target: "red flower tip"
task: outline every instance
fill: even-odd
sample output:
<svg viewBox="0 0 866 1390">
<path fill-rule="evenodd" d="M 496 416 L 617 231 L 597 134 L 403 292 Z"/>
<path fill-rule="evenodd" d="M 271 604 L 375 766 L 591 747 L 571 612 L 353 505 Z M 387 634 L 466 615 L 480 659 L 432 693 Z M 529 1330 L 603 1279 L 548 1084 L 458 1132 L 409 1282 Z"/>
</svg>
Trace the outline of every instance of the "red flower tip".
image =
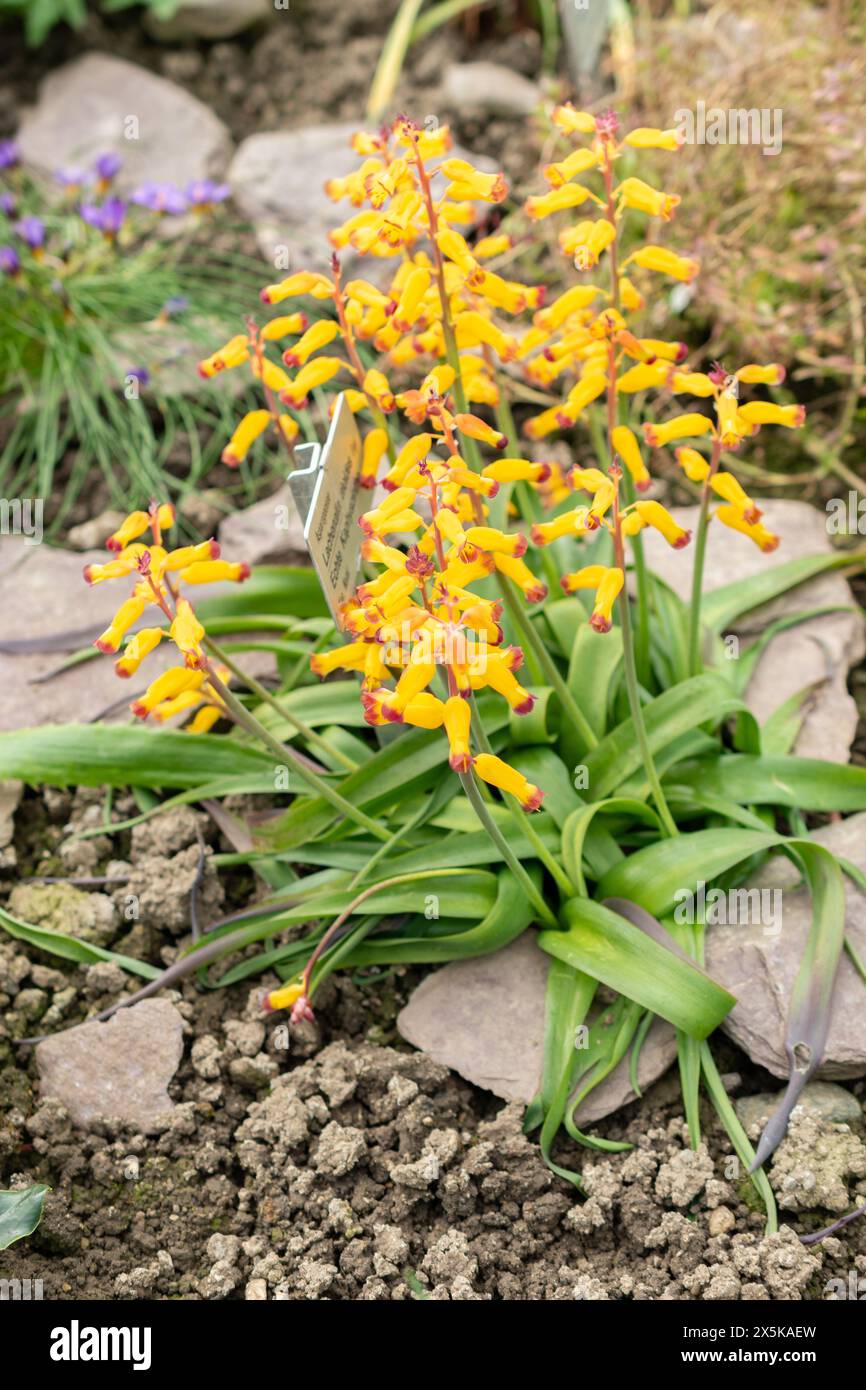
<svg viewBox="0 0 866 1390">
<path fill-rule="evenodd" d="M 522 701 L 513 707 L 514 713 L 518 715 L 527 715 L 531 712 L 536 702 L 536 695 L 530 694 Z"/>
<path fill-rule="evenodd" d="M 372 490 L 376 484 L 376 479 L 373 477 L 361 477 L 359 480 L 359 485 L 364 488 Z"/>
<path fill-rule="evenodd" d="M 268 306 L 272 303 L 269 292 L 267 288 L 263 288 L 260 292 L 260 301 Z"/>
<path fill-rule="evenodd" d="M 523 811 L 532 812 L 539 810 L 543 801 L 545 794 L 541 789 L 536 787 L 531 794 L 522 804 Z"/>
<path fill-rule="evenodd" d="M 487 497 L 490 499 L 494 498 L 498 493 L 500 489 L 500 485 L 498 481 L 494 480 L 491 480 L 487 493 Z"/>
<path fill-rule="evenodd" d="M 806 418 L 806 407 L 801 404 L 797 406 L 795 416 L 796 425 L 801 427 L 804 423 Z"/>
<path fill-rule="evenodd" d="M 471 770 L 472 762 L 471 755 L 467 752 L 462 753 L 452 753 L 449 757 L 449 765 L 454 772 L 461 773 L 465 773 Z"/>
<path fill-rule="evenodd" d="M 688 355 L 688 348 L 687 344 L 683 342 L 679 342 L 677 345 L 677 351 L 675 359 L 676 364 L 682 362 Z"/>
<path fill-rule="evenodd" d="M 142 719 L 146 719 L 148 715 L 148 709 L 139 701 L 135 701 L 130 707 L 133 714 L 137 717 Z"/>
<path fill-rule="evenodd" d="M 228 445 L 223 450 L 220 457 L 222 463 L 231 468 L 238 468 L 240 461 L 236 454 L 235 455 Z"/>
<path fill-rule="evenodd" d="M 514 555 L 517 558 L 521 557 L 525 554 L 528 544 L 526 536 L 522 533 L 517 534 Z"/>
<path fill-rule="evenodd" d="M 366 536 L 371 537 L 375 536 L 373 528 L 365 516 L 362 515 L 358 520 L 358 524 Z"/>
<path fill-rule="evenodd" d="M 296 353 L 291 349 L 286 349 L 282 354 L 282 362 L 288 367 L 295 367 L 300 366 L 300 362 Z"/>
<path fill-rule="evenodd" d="M 501 450 L 505 448 L 508 443 L 508 439 L 506 435 L 501 434 L 496 442 L 495 447 Z"/>
<path fill-rule="evenodd" d="M 550 361 L 554 361 L 554 354 L 552 348 L 547 347 L 542 350 L 542 355 L 546 360 Z"/>
<path fill-rule="evenodd" d="M 89 585 L 93 585 L 92 570 L 92 565 L 88 565 L 83 568 L 83 575 L 85 582 Z"/>
<path fill-rule="evenodd" d="M 197 371 L 199 376 L 203 379 L 208 379 L 209 373 L 205 368 L 203 363 L 199 363 L 197 367 Z"/>
<path fill-rule="evenodd" d="M 274 1012 L 273 1007 L 270 1001 L 270 991 L 261 991 L 258 998 L 259 1008 L 265 1012 Z"/>
<path fill-rule="evenodd" d="M 674 548 L 679 550 L 685 548 L 690 542 L 692 538 L 692 531 L 685 531 L 685 533 L 674 542 Z"/>
<path fill-rule="evenodd" d="M 552 471 L 550 463 L 544 462 L 540 465 L 540 470 L 536 482 L 541 483 L 545 483 L 550 479 Z"/>
<path fill-rule="evenodd" d="M 383 704 L 381 710 L 382 717 L 388 722 L 400 723 L 404 723 L 402 712 L 389 705 Z"/>
<path fill-rule="evenodd" d="M 590 620 L 590 626 L 596 631 L 600 633 L 606 633 L 611 630 L 611 620 L 600 614 L 594 614 Z"/>
<path fill-rule="evenodd" d="M 251 571 L 250 565 L 246 562 L 241 562 L 238 578 L 238 582 L 243 582 L 250 577 Z"/>
<path fill-rule="evenodd" d="M 123 548 L 121 542 L 112 536 L 106 542 L 106 548 L 111 551 L 116 552 L 120 552 Z"/>
<path fill-rule="evenodd" d="M 543 535 L 538 524 L 533 524 L 530 529 L 530 535 L 533 545 L 539 546 L 544 544 Z"/>
<path fill-rule="evenodd" d="M 527 602 L 532 603 L 542 602 L 547 597 L 548 589 L 545 584 L 539 582 L 528 587 L 525 594 Z"/>
<path fill-rule="evenodd" d="M 212 537 L 209 541 L 210 556 L 213 560 L 220 558 L 221 548 L 216 539 Z"/>
<path fill-rule="evenodd" d="M 564 429 L 569 428 L 573 422 L 567 413 L 559 410 L 556 414 L 556 421 L 559 426 Z"/>
<path fill-rule="evenodd" d="M 651 484 L 651 478 L 647 478 L 639 481 L 635 484 L 637 492 L 643 492 L 647 491 Z"/>
<path fill-rule="evenodd" d="M 117 651 L 117 645 L 112 643 L 108 640 L 99 639 L 94 642 L 94 646 L 101 652 L 107 654 L 111 654 Z"/>
</svg>

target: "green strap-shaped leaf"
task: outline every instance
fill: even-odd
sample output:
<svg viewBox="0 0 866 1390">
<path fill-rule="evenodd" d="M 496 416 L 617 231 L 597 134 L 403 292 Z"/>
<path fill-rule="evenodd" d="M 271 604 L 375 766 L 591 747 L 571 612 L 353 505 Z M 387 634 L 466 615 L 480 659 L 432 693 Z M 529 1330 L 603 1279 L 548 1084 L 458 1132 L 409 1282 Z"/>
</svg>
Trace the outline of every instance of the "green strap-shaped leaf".
<svg viewBox="0 0 866 1390">
<path fill-rule="evenodd" d="M 743 754 L 718 756 L 679 766 L 671 778 L 678 786 L 743 804 L 787 806 L 814 812 L 838 811 L 848 813 L 866 809 L 866 768 L 797 757 L 759 757 Z"/>
<path fill-rule="evenodd" d="M 702 602 L 702 618 L 706 625 L 718 633 L 722 632 L 737 618 L 817 575 L 833 569 L 862 565 L 864 561 L 863 553 L 834 552 L 829 554 L 798 557 L 786 563 L 763 568 L 755 574 L 716 589 L 704 595 Z"/>
<path fill-rule="evenodd" d="M 538 943 L 552 955 L 602 982 L 628 998 L 662 1016 L 691 1036 L 702 1039 L 715 1029 L 737 1001 L 695 965 L 663 946 L 617 913 L 590 899 L 574 898 L 564 905 L 562 916 L 567 925 L 567 931 L 542 931 Z"/>
<path fill-rule="evenodd" d="M 717 723 L 732 714 L 740 714 L 752 728 L 756 746 L 760 747 L 758 727 L 744 703 L 732 695 L 729 685 L 718 674 L 708 673 L 691 678 L 663 693 L 644 707 L 644 719 L 650 747 L 654 754 L 697 726 L 709 722 Z M 588 793 L 593 801 L 607 797 L 641 765 L 641 754 L 631 717 L 612 730 L 585 758 L 589 779 Z"/>
<path fill-rule="evenodd" d="M 225 778 L 271 773 L 270 787 L 272 791 L 274 755 L 222 735 L 204 734 L 192 735 L 176 730 L 96 724 L 92 725 L 52 725 L 0 733 L 0 765 L 4 777 L 59 786 L 71 785 L 190 788 Z"/>
<path fill-rule="evenodd" d="M 52 1189 L 44 1184 L 35 1184 L 26 1188 L 13 1191 L 0 1191 L 0 1251 L 7 1249 L 11 1244 L 31 1234 L 37 1227 L 42 1217 L 45 1196 Z"/>
<path fill-rule="evenodd" d="M 718 827 L 660 840 L 637 851 L 613 867 L 599 883 L 597 893 L 600 898 L 621 897 L 634 902 L 656 917 L 661 917 L 673 910 L 678 901 L 677 894 L 681 891 L 691 892 L 699 881 L 708 883 L 729 868 L 756 853 L 778 846 L 783 837 L 771 831 Z"/>
</svg>

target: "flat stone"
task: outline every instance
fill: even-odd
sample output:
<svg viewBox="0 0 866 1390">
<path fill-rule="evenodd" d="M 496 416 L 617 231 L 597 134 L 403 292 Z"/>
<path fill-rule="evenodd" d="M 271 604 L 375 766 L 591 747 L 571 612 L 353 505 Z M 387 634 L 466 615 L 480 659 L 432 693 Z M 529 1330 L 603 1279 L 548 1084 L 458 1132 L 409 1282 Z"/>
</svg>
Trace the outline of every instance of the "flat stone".
<svg viewBox="0 0 866 1390">
<path fill-rule="evenodd" d="M 709 926 L 706 936 L 706 967 L 709 975 L 738 999 L 721 1027 L 756 1063 L 780 1078 L 787 1078 L 789 1069 L 784 1040 L 788 1008 L 795 976 L 803 954 L 812 914 L 808 890 L 796 887 L 797 872 L 786 858 L 775 855 L 746 886 L 781 890 L 781 931 L 758 923 Z M 827 1080 L 859 1077 L 866 1074 L 866 987 L 846 954 L 842 953 L 831 1008 L 831 1023 L 824 1057 L 816 1076 Z M 866 811 L 817 829 L 811 837 L 866 872 Z M 846 932 L 859 956 L 866 959 L 866 897 L 846 878 Z"/>
<path fill-rule="evenodd" d="M 808 1114 L 823 1122 L 856 1125 L 862 1123 L 863 1115 L 859 1101 L 850 1091 L 832 1082 L 814 1081 L 807 1084 L 798 1099 L 797 1104 Z M 740 1098 L 735 1103 L 736 1112 L 746 1132 L 758 1136 L 781 1102 L 784 1091 L 762 1093 Z"/>
<path fill-rule="evenodd" d="M 0 851 L 11 845 L 14 832 L 14 816 L 20 803 L 23 792 L 23 782 L 16 780 L 0 781 Z"/>
<path fill-rule="evenodd" d="M 104 550 L 73 552 L 43 544 L 31 545 L 22 537 L 0 538 L 0 610 L 9 616 L 0 638 L 0 731 L 56 723 L 86 722 L 102 716 L 127 719 L 129 702 L 167 667 L 175 663 L 176 655 L 170 643 L 161 643 L 134 677 L 123 681 L 115 675 L 113 658 L 104 655 L 74 666 L 48 680 L 43 679 L 62 665 L 69 654 L 89 646 L 131 591 L 131 584 L 124 581 L 87 586 L 81 571 L 87 563 L 104 563 L 110 554 Z M 265 653 L 246 653 L 244 665 L 256 677 L 273 670 L 273 658 Z M 2 651 L 2 643 L 53 638 L 51 651 Z M 206 586 L 208 599 L 236 588 L 229 583 Z M 236 558 L 226 549 L 226 559 Z"/>
<path fill-rule="evenodd" d="M 179 86 L 135 64 L 101 53 L 89 53 L 50 73 L 40 87 L 37 105 L 25 112 L 17 135 L 24 161 L 49 175 L 63 166 L 89 166 L 100 153 L 116 150 L 124 160 L 115 184 L 120 192 L 128 192 L 145 181 L 168 182 L 183 186 L 190 180 L 222 176 L 232 153 L 228 128 L 209 108 Z"/>
<path fill-rule="evenodd" d="M 473 1083 L 506 1100 L 529 1103 L 539 1090 L 543 1060 L 545 992 L 550 957 L 537 946 L 534 932 L 528 931 L 494 954 L 451 963 L 425 977 L 397 1018 L 398 1030 L 407 1041 Z M 592 1092 L 576 1113 L 577 1124 L 592 1124 L 635 1098 L 629 1079 L 627 1058 Z M 648 1033 L 639 1059 L 638 1080 L 643 1090 L 665 1071 L 676 1055 L 675 1031 L 663 1020 L 656 1020 Z"/>
<path fill-rule="evenodd" d="M 68 543 L 75 551 L 86 551 L 104 547 L 107 540 L 121 525 L 125 518 L 125 513 L 115 510 L 107 510 L 69 529 L 67 536 Z"/>
<path fill-rule="evenodd" d="M 821 682 L 805 704 L 806 712 L 794 749 L 801 756 L 847 763 L 858 723 L 858 709 L 847 689 L 847 671 L 866 655 L 863 617 L 856 611 L 833 613 L 811 619 L 775 635 L 760 658 L 747 689 L 746 700 L 761 724 L 787 699 L 814 682 Z M 704 593 L 753 576 L 798 557 L 832 552 L 826 514 L 806 503 L 768 498 L 762 502 L 765 524 L 782 537 L 778 549 L 765 555 L 750 540 L 715 522 L 709 527 L 705 573 Z M 742 640 L 743 649 L 775 619 L 814 608 L 856 604 L 849 584 L 838 573 L 830 572 L 813 578 L 735 621 L 731 632 Z M 689 601 L 694 552 L 693 545 L 674 552 L 655 531 L 643 531 L 647 562 L 685 601 Z M 693 530 L 697 524 L 698 508 L 671 508 L 679 523 Z"/>
<path fill-rule="evenodd" d="M 141 1133 L 153 1133 L 165 1128 L 176 1108 L 166 1091 L 183 1055 L 183 1019 L 173 1004 L 165 1000 L 148 999 L 120 1011 L 107 1022 L 91 1022 L 59 1033 L 36 1045 L 41 1098 L 54 1098 L 63 1105 L 76 1125 L 85 1127 L 97 1118 L 118 1118 Z"/>
<path fill-rule="evenodd" d="M 333 250 L 327 234 L 343 223 L 356 211 L 346 201 L 334 202 L 324 192 L 325 181 L 346 176 L 358 168 L 360 160 L 348 143 L 358 127 L 356 122 L 343 122 L 256 134 L 245 139 L 238 148 L 228 174 L 233 196 L 242 213 L 253 223 L 263 255 L 274 266 L 277 279 L 300 269 L 328 271 Z M 359 257 L 347 247 L 340 255 L 347 275 L 358 274 L 362 264 L 364 277 L 388 280 L 396 271 L 400 258 Z M 480 170 L 494 172 L 495 162 L 454 147 L 452 157 L 471 159 Z M 433 179 L 434 193 L 442 193 L 442 179 Z"/>
<path fill-rule="evenodd" d="M 441 96 L 444 107 L 462 112 L 467 108 L 477 108 L 505 114 L 528 115 L 538 108 L 542 100 L 541 92 L 537 85 L 522 75 L 500 64 L 482 61 L 448 65 L 442 75 Z"/>
<path fill-rule="evenodd" d="M 144 27 L 150 35 L 160 41 L 171 42 L 202 39 L 209 40 L 225 39 L 242 32 L 253 25 L 272 19 L 279 8 L 289 10 L 289 0 L 283 0 L 282 5 L 275 5 L 275 0 L 181 0 L 175 12 L 169 19 L 158 19 L 149 9 L 144 16 Z"/>
<path fill-rule="evenodd" d="M 219 527 L 219 541 L 224 553 L 234 560 L 245 561 L 252 566 L 258 564 L 285 563 L 309 558 L 303 535 L 303 523 L 298 513 L 287 483 L 271 496 L 247 508 L 235 511 L 226 516 Z"/>
</svg>

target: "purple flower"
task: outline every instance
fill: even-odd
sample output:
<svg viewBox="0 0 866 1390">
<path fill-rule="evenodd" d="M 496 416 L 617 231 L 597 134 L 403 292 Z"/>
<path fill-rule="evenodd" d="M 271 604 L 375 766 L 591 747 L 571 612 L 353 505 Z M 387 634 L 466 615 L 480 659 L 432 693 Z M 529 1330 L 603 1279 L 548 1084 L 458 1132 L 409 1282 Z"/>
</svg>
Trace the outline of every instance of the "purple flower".
<svg viewBox="0 0 866 1390">
<path fill-rule="evenodd" d="M 10 276 L 16 275 L 20 268 L 20 259 L 17 252 L 14 247 L 7 245 L 5 246 L 0 246 L 0 271 Z"/>
<path fill-rule="evenodd" d="M 137 380 L 140 386 L 146 387 L 150 380 L 150 372 L 144 366 L 133 366 L 126 369 L 125 377 Z"/>
<path fill-rule="evenodd" d="M 126 212 L 126 205 L 123 200 L 116 198 L 109 198 L 103 205 L 87 204 L 82 204 L 80 208 L 80 214 L 85 222 L 102 232 L 108 239 L 113 240 L 120 231 Z"/>
<path fill-rule="evenodd" d="M 14 140 L 8 139 L 0 141 L 0 169 L 10 169 L 16 167 L 20 162 L 20 154 L 18 146 Z"/>
<path fill-rule="evenodd" d="M 178 215 L 186 211 L 186 202 L 182 193 L 177 187 L 169 183 L 147 182 L 134 191 L 130 198 L 132 202 L 160 214 Z"/>
<path fill-rule="evenodd" d="M 15 215 L 16 207 L 15 199 L 11 193 L 0 193 L 0 213 L 10 218 Z"/>
<path fill-rule="evenodd" d="M 192 180 L 186 187 L 186 196 L 191 206 L 199 210 L 209 210 L 228 197 L 230 190 L 228 184 L 218 184 L 212 179 Z"/>
<path fill-rule="evenodd" d="M 44 245 L 45 237 L 45 228 L 41 219 L 35 216 L 26 216 L 16 223 L 14 229 L 17 235 L 33 250 L 38 250 Z"/>
<path fill-rule="evenodd" d="M 107 152 L 99 156 L 95 163 L 94 168 L 97 176 L 101 183 L 105 185 L 109 184 L 119 171 L 122 165 L 122 158 L 114 152 Z"/>
<path fill-rule="evenodd" d="M 54 176 L 57 182 L 63 184 L 68 193 L 76 193 L 86 180 L 86 173 L 79 167 L 71 166 L 56 170 Z"/>
<path fill-rule="evenodd" d="M 161 313 L 165 318 L 171 318 L 185 311 L 189 307 L 189 302 L 188 298 L 181 296 L 168 298 L 162 308 Z"/>
</svg>

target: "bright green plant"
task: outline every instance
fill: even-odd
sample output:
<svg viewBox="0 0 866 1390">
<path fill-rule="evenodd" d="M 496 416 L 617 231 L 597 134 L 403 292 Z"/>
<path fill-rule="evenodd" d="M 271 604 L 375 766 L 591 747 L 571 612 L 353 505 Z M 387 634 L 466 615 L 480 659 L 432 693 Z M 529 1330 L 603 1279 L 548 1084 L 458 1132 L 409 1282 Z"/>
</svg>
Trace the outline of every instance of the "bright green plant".
<svg viewBox="0 0 866 1390">
<path fill-rule="evenodd" d="M 80 30 L 86 23 L 88 16 L 87 0 L 0 0 L 0 18 L 7 14 L 23 23 L 27 45 L 31 47 L 39 47 L 58 24 L 64 23 L 74 30 Z M 178 0 L 101 0 L 99 8 L 106 14 L 138 6 L 149 9 L 157 19 L 171 19 L 178 8 Z"/>
<path fill-rule="evenodd" d="M 736 372 L 687 370 L 683 345 L 641 337 L 634 325 L 646 302 L 630 276 L 647 272 L 690 281 L 698 263 L 641 238 L 633 214 L 670 219 L 678 201 L 630 174 L 637 150 L 677 152 L 677 133 L 642 128 L 621 136 L 612 113 L 597 118 L 566 105 L 553 114 L 563 135 L 590 138 L 544 169 L 549 188 L 525 207 L 534 221 L 586 204 L 598 213 L 563 229 L 560 246 L 583 275 L 545 305 L 543 289 L 503 278 L 512 248 L 505 232 L 469 244 L 455 227 L 472 221 L 472 204 L 502 203 L 506 182 L 448 156 L 449 135 L 398 120 L 390 132 L 355 137 L 361 170 L 327 187 L 357 209 L 331 237 L 335 248 L 401 259 L 388 287 L 343 278 L 337 255 L 330 275 L 299 272 L 261 292 L 267 305 L 305 294 L 334 312 L 310 327 L 287 315 L 238 335 L 201 364 L 207 376 L 249 366 L 266 404 L 241 418 L 224 455 L 236 463 L 268 428 L 286 439 L 283 406 L 298 410 L 344 372 L 348 405 L 367 424 L 361 480 L 388 490 L 361 518 L 365 579 L 339 612 L 343 643 L 324 650 L 333 631 L 313 577 L 282 569 L 255 574 L 230 602 L 189 604 L 178 584 L 197 582 L 198 558 L 138 540 L 160 511 L 136 514 L 111 542 L 120 554 L 97 577 L 133 576 L 185 661 L 132 702 L 134 714 L 159 716 L 186 691 L 236 724 L 229 738 L 208 732 L 67 726 L 0 736 L 6 776 L 175 792 L 117 830 L 173 806 L 242 791 L 275 794 L 275 772 L 289 771 L 292 799 L 276 817 L 244 828 L 244 847 L 214 857 L 217 866 L 251 865 L 270 890 L 262 903 L 214 923 L 166 973 L 120 959 L 148 982 L 126 1004 L 219 961 L 209 983 L 224 986 L 272 969 L 282 982 L 266 1004 L 308 1018 L 321 983 L 337 968 L 439 962 L 492 952 L 535 924 L 550 959 L 543 1083 L 526 1117 L 553 1169 L 579 1186 L 580 1175 L 552 1156 L 558 1135 L 604 1150 L 609 1142 L 581 1132 L 574 1118 L 581 1100 L 626 1056 L 634 1078 L 641 1046 L 655 1014 L 676 1026 L 685 1111 L 693 1144 L 700 1142 L 699 1090 L 702 1083 L 775 1224 L 773 1197 L 760 1166 L 781 1138 L 793 1103 L 821 1060 L 841 950 L 866 974 L 844 932 L 844 875 L 863 877 L 809 837 L 804 814 L 866 810 L 866 770 L 792 756 L 800 715 L 788 707 L 760 728 L 743 699 L 748 677 L 772 630 L 734 663 L 721 658 L 722 636 L 740 616 L 819 573 L 853 563 L 851 554 L 802 556 L 703 595 L 701 563 L 708 525 L 730 527 L 732 544 L 777 545 L 755 502 L 720 462 L 768 423 L 798 429 L 804 416 L 798 404 L 740 400 L 741 389 L 781 384 L 780 367 L 749 364 Z M 788 1010 L 791 1081 L 754 1154 L 721 1085 L 709 1039 L 736 1001 L 703 970 L 705 928 L 697 887 L 738 887 L 770 853 L 790 857 L 812 895 L 813 923 Z M 649 526 L 680 550 L 691 537 L 658 502 L 643 497 L 650 472 L 624 407 L 652 392 L 658 405 L 683 392 L 709 406 L 643 424 L 651 448 L 686 439 L 677 461 L 701 490 L 694 586 L 689 603 L 647 570 L 640 543 Z M 274 626 L 273 612 L 296 613 L 276 693 L 248 678 L 214 639 L 228 627 Z M 524 387 L 547 406 L 523 425 L 530 440 L 589 424 L 598 466 L 563 470 L 521 454 L 510 403 Z M 98 949 L 0 915 L 10 934 L 80 961 Z M 112 650 L 124 639 L 129 599 L 106 637 Z M 674 911 L 684 892 L 698 903 L 695 920 L 681 923 Z M 244 681 L 247 694 L 233 694 L 213 661 Z M 266 355 L 281 337 L 295 338 L 278 364 Z M 391 386 L 419 363 L 421 385 Z M 615 992 L 616 1002 L 598 1007 L 599 985 Z M 444 192 L 433 196 L 432 173 L 445 177 Z M 493 409 L 495 426 L 468 409 Z M 344 356 L 321 353 L 339 338 Z"/>
</svg>

